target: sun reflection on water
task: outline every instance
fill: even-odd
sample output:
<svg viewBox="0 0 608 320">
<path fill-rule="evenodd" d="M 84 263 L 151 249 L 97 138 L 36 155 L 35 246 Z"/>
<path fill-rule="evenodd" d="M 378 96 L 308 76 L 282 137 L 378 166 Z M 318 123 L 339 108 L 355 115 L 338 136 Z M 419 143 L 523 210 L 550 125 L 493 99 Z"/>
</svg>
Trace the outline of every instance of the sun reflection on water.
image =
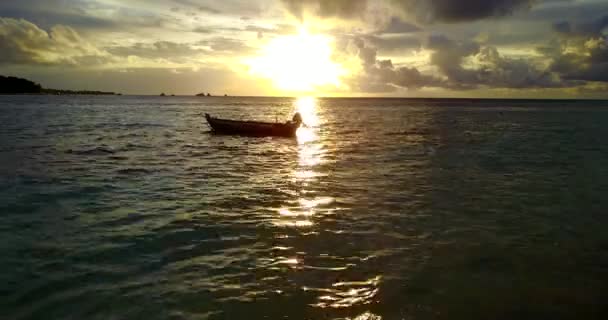
<svg viewBox="0 0 608 320">
<path fill-rule="evenodd" d="M 317 130 L 319 125 L 319 118 L 317 114 L 317 100 L 312 97 L 301 97 L 296 100 L 295 105 L 296 112 L 300 113 L 304 125 L 297 130 L 296 134 L 298 143 L 301 145 L 317 141 L 319 139 Z"/>
<path fill-rule="evenodd" d="M 322 293 L 318 298 L 319 302 L 313 305 L 322 308 L 337 308 L 335 309 L 348 308 L 357 305 L 364 305 L 373 303 L 375 298 L 379 291 L 378 287 L 381 280 L 381 276 L 377 276 L 364 281 L 342 282 L 334 283 L 331 288 L 306 288 L 309 290 L 313 290 Z"/>
<path fill-rule="evenodd" d="M 319 189 L 318 185 L 331 174 L 324 167 L 327 163 L 326 155 L 333 146 L 326 144 L 331 140 L 322 132 L 323 113 L 317 99 L 310 97 L 303 97 L 294 101 L 294 112 L 299 112 L 304 123 L 297 133 L 297 156 L 292 164 L 288 194 L 290 198 L 274 209 L 274 225 L 279 228 L 288 228 L 281 232 L 292 233 L 291 237 L 277 234 L 276 238 L 279 243 L 286 241 L 285 245 L 273 248 L 271 256 L 260 261 L 265 268 L 271 270 L 306 272 L 308 270 L 330 270 L 334 272 L 340 272 L 357 266 L 349 262 L 334 265 L 335 261 L 328 252 L 314 252 L 314 248 L 307 247 L 304 239 L 324 231 L 321 225 L 323 218 L 336 213 L 337 200 Z M 377 275 L 370 278 L 360 278 L 355 281 L 333 281 L 322 284 L 316 283 L 311 287 L 304 285 L 300 287 L 303 291 L 307 291 L 315 296 L 308 305 L 320 309 L 338 309 L 342 312 L 352 308 L 359 310 L 364 306 L 370 306 L 377 302 L 380 288 L 381 276 Z M 344 318 L 350 320 L 382 320 L 381 316 L 367 311 L 353 318 Z M 303 237 L 294 243 L 295 238 Z"/>
<path fill-rule="evenodd" d="M 376 315 L 370 312 L 366 312 L 360 315 L 355 318 L 347 318 L 347 320 L 382 320 L 382 317 L 378 315 Z"/>
<path fill-rule="evenodd" d="M 276 209 L 279 216 L 275 224 L 276 226 L 309 227 L 314 226 L 313 219 L 318 207 L 330 203 L 334 200 L 329 197 L 307 197 L 309 186 L 324 175 L 318 170 L 318 166 L 323 163 L 323 158 L 325 150 L 320 138 L 319 133 L 320 120 L 318 113 L 318 102 L 316 98 L 310 97 L 302 97 L 295 100 L 294 105 L 294 112 L 300 113 L 303 121 L 303 126 L 297 130 L 297 153 L 298 155 L 297 164 L 292 174 L 292 181 L 297 186 L 294 193 L 295 199 L 287 204 L 289 205 Z"/>
</svg>

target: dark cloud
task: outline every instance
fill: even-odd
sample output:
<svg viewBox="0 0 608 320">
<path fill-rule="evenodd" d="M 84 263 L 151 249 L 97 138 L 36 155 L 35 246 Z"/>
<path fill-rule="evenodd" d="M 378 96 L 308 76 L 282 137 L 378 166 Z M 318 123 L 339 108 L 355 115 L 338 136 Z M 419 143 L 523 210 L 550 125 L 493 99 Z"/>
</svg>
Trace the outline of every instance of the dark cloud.
<svg viewBox="0 0 608 320">
<path fill-rule="evenodd" d="M 367 0 L 281 0 L 284 4 L 289 12 L 299 19 L 303 19 L 305 13 L 310 13 L 322 17 L 330 17 L 351 18 L 360 17 L 365 11 L 367 7 Z"/>
<path fill-rule="evenodd" d="M 442 73 L 446 75 L 455 86 L 464 88 L 478 83 L 477 74 L 474 70 L 465 70 L 462 66 L 464 58 L 478 53 L 480 48 L 478 44 L 473 42 L 455 42 L 442 35 L 431 35 L 427 41 L 427 48 L 432 50 L 431 63 L 439 68 Z"/>
<path fill-rule="evenodd" d="M 419 21 L 428 22 L 449 22 L 447 23 L 457 22 L 472 21 L 492 17 L 497 17 L 509 15 L 519 9 L 528 8 L 533 4 L 534 0 L 431 0 L 391 0 L 394 4 L 403 9 L 404 13 L 413 13 Z"/>
<path fill-rule="evenodd" d="M 82 32 L 88 31 L 107 30 L 119 30 L 154 27 L 161 27 L 167 18 L 153 13 L 144 11 L 134 14 L 132 10 L 124 7 L 92 1 L 75 0 L 71 1 L 59 0 L 20 0 L 18 1 L 0 1 L 0 16 L 19 19 L 24 19 L 31 22 L 44 29 L 49 29 L 56 25 L 66 25 L 77 29 Z M 106 12 L 103 16 L 96 15 L 92 12 Z"/>
<path fill-rule="evenodd" d="M 497 17 L 509 15 L 520 9 L 530 8 L 535 1 L 530 0 L 415 0 L 388 0 L 407 15 L 412 15 L 420 22 L 457 22 L 472 21 L 492 17 Z M 350 18 L 361 17 L 368 5 L 368 0 L 282 0 L 288 10 L 295 16 L 302 19 L 305 12 L 309 12 L 321 17 L 331 17 Z"/>
<path fill-rule="evenodd" d="M 405 50 L 410 50 L 417 49 L 421 47 L 421 42 L 418 37 L 408 34 L 400 34 L 393 36 L 382 36 L 372 35 L 362 36 L 365 40 L 375 47 L 381 52 L 386 54 L 388 53 L 401 52 Z"/>
<path fill-rule="evenodd" d="M 575 81 L 589 81 L 608 82 L 608 38 L 603 36 L 592 38 L 562 41 L 557 48 L 545 48 L 541 49 L 552 58 L 550 69 L 559 74 L 564 79 Z"/>
<path fill-rule="evenodd" d="M 550 5 L 538 5 L 523 15 L 523 18 L 536 21 L 544 21 L 548 22 L 560 19 L 563 21 L 583 22 L 595 19 L 599 16 L 604 15 L 608 10 L 608 1 L 602 1 L 553 1 L 553 3 L 549 3 L 545 0 L 543 1 L 536 1 L 540 4 L 552 4 Z"/>
<path fill-rule="evenodd" d="M 499 54 L 497 48 L 487 46 L 481 48 L 476 57 L 480 67 L 475 70 L 478 76 L 478 85 L 501 88 L 551 88 L 564 86 L 559 77 L 547 70 L 542 70 L 527 61 L 523 59 L 514 59 L 505 57 Z"/>
<path fill-rule="evenodd" d="M 425 48 L 432 51 L 430 62 L 441 73 L 437 76 L 423 73 L 415 67 L 406 65 L 395 66 L 391 60 L 381 60 L 377 58 L 377 52 L 376 48 L 367 44 L 368 39 L 356 38 L 353 43 L 357 49 L 356 53 L 361 62 L 364 72 L 357 78 L 351 80 L 350 85 L 366 92 L 386 92 L 393 91 L 398 88 L 417 89 L 425 87 L 438 87 L 457 90 L 467 90 L 481 88 L 512 88 L 516 89 L 537 88 L 558 88 L 566 85 L 554 71 L 541 69 L 524 59 L 516 59 L 502 56 L 495 47 L 482 45 L 468 41 L 454 41 L 442 35 L 432 35 L 427 40 Z"/>
<path fill-rule="evenodd" d="M 364 71 L 362 75 L 349 81 L 351 86 L 363 92 L 389 92 L 394 91 L 398 88 L 416 89 L 424 87 L 440 87 L 444 85 L 442 80 L 433 76 L 423 74 L 416 68 L 407 66 L 395 67 L 391 60 L 377 60 L 377 49 L 367 45 L 363 39 L 356 38 L 352 40 L 357 50 L 357 55 L 361 61 Z"/>
<path fill-rule="evenodd" d="M 558 22 L 553 25 L 553 28 L 556 32 L 564 34 L 568 34 L 571 33 L 572 29 L 569 22 L 565 21 L 561 21 L 563 22 Z"/>
<path fill-rule="evenodd" d="M 451 87 L 469 89 L 484 85 L 492 87 L 503 88 L 557 87 L 563 85 L 555 74 L 545 70 L 541 70 L 525 60 L 508 58 L 501 55 L 495 47 L 483 46 L 473 42 L 457 42 L 440 35 L 435 35 L 428 38 L 427 48 L 433 51 L 431 58 L 431 64 L 435 65 L 448 79 Z M 472 65 L 466 68 L 463 66 L 465 58 L 472 59 Z"/>
<path fill-rule="evenodd" d="M 422 31 L 419 27 L 413 24 L 404 21 L 397 17 L 392 17 L 387 25 L 381 29 L 377 31 L 378 34 L 382 34 L 384 33 L 391 34 L 410 33 Z"/>
<path fill-rule="evenodd" d="M 65 1 L 57 0 L 22 0 L 18 1 L 0 1 L 0 15 L 3 17 L 21 19 L 27 20 L 43 28 L 49 28 L 58 24 L 67 25 L 80 28 L 93 29 L 111 28 L 116 26 L 115 22 L 109 19 L 92 16 L 86 13 L 94 5 L 83 1 L 75 0 L 67 6 Z"/>
<path fill-rule="evenodd" d="M 608 26 L 608 15 L 588 21 L 576 23 L 572 23 L 568 21 L 562 21 L 554 24 L 553 28 L 561 37 L 538 49 L 538 51 L 551 59 L 550 70 L 557 73 L 565 80 L 574 81 L 608 82 L 608 36 L 604 35 L 604 31 Z"/>
<path fill-rule="evenodd" d="M 602 63 L 600 64 L 596 64 L 591 68 L 587 67 L 587 68 L 578 69 L 566 74 L 561 75 L 564 79 L 576 81 L 604 82 L 608 82 L 608 63 Z"/>
<path fill-rule="evenodd" d="M 608 15 L 606 15 L 594 20 L 587 21 L 572 25 L 569 21 L 562 21 L 558 22 L 553 25 L 553 29 L 558 33 L 563 35 L 574 36 L 597 36 L 601 34 L 603 30 L 608 27 Z"/>
</svg>

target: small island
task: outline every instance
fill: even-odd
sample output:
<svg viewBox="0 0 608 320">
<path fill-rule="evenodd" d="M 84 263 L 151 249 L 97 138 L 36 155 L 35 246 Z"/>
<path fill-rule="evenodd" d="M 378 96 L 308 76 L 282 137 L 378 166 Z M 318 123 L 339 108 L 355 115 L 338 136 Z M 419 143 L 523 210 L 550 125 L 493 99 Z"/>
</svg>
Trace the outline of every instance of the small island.
<svg viewBox="0 0 608 320">
<path fill-rule="evenodd" d="M 21 78 L 9 76 L 0 76 L 0 94 L 19 94 L 64 95 L 117 95 L 113 92 L 109 92 L 85 90 L 80 90 L 78 91 L 44 88 L 41 85 L 29 80 Z"/>
</svg>

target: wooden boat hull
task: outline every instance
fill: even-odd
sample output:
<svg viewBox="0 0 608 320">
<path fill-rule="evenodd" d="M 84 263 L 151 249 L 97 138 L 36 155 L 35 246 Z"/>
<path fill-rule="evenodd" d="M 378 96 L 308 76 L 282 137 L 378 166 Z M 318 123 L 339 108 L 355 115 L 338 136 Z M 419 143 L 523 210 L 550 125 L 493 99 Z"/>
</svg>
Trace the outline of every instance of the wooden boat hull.
<svg viewBox="0 0 608 320">
<path fill-rule="evenodd" d="M 204 114 L 209 125 L 212 129 L 214 133 L 249 136 L 262 137 L 268 136 L 287 137 L 291 138 L 296 136 L 296 132 L 300 125 L 299 123 L 288 122 L 286 123 L 274 123 L 250 121 L 241 121 L 222 119 L 213 117 L 208 114 Z"/>
</svg>

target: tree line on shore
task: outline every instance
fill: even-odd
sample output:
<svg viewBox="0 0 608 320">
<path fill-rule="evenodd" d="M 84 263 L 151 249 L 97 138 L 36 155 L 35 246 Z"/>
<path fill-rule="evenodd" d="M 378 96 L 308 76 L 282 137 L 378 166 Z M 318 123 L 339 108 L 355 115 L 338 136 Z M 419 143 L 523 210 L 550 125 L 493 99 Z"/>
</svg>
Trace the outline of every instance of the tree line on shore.
<svg viewBox="0 0 608 320">
<path fill-rule="evenodd" d="M 41 94 L 64 95 L 76 94 L 89 95 L 114 95 L 117 93 L 111 92 L 96 91 L 86 90 L 81 90 L 77 91 L 56 89 L 44 88 L 39 84 L 29 80 L 21 78 L 9 76 L 4 76 L 0 75 L 0 94 Z"/>
</svg>

